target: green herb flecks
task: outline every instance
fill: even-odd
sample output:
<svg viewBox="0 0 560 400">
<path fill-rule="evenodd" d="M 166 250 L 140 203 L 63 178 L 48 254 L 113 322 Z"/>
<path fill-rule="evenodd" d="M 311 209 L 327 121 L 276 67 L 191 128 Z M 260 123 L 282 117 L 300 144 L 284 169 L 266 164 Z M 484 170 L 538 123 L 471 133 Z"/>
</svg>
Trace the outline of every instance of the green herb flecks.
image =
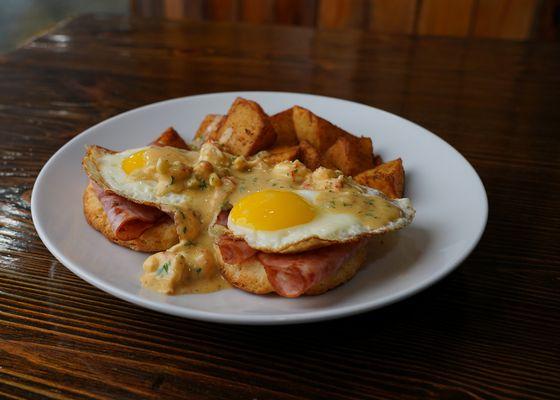
<svg viewBox="0 0 560 400">
<path fill-rule="evenodd" d="M 171 264 L 170 261 L 167 261 L 156 270 L 156 276 L 158 277 L 162 277 L 168 275 L 169 271 L 169 268 Z"/>
</svg>

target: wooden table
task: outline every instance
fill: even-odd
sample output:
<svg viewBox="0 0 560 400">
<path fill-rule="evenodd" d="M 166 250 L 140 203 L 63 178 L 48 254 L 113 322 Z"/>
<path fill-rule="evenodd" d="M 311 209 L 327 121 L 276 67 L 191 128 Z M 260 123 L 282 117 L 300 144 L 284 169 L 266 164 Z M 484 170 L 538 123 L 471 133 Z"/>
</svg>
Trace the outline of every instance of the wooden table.
<svg viewBox="0 0 560 400">
<path fill-rule="evenodd" d="M 0 398 L 107 399 L 146 398 L 235 399 L 361 399 L 370 398 L 489 399 L 560 399 L 560 263 L 559 248 L 560 138 L 560 44 L 377 36 L 356 32 L 332 32 L 290 27 L 266 27 L 234 24 L 162 22 L 93 15 L 77 18 L 0 59 Z M 208 92 L 257 89 L 308 92 L 350 99 L 397 113 L 432 130 L 464 154 L 480 174 L 490 197 L 489 224 L 479 245 L 461 267 L 437 285 L 401 303 L 359 316 L 325 323 L 276 327 L 227 326 L 182 319 L 146 310 L 114 298 L 82 281 L 55 260 L 38 238 L 31 221 L 29 199 L 35 177 L 49 156 L 80 131 L 119 112 L 163 99 Z"/>
</svg>

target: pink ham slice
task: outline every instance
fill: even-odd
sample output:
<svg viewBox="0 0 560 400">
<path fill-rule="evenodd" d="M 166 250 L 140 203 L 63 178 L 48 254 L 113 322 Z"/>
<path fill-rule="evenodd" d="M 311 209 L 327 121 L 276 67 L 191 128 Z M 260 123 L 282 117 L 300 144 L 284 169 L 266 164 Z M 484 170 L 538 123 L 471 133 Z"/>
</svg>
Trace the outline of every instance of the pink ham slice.
<svg viewBox="0 0 560 400">
<path fill-rule="evenodd" d="M 268 279 L 272 286 L 278 294 L 287 297 L 297 297 L 303 294 L 311 287 L 337 272 L 343 264 L 353 256 L 359 248 L 365 244 L 366 239 L 358 242 L 339 244 L 326 247 L 301 253 L 287 254 L 258 253 L 257 258 L 263 265 L 266 271 Z"/>
<path fill-rule="evenodd" d="M 111 192 L 101 188 L 93 182 L 91 182 L 107 216 L 112 229 L 116 237 L 121 240 L 130 240 L 138 238 L 142 233 L 151 227 L 163 217 L 167 215 L 156 208 L 135 203 Z"/>
<path fill-rule="evenodd" d="M 215 224 L 225 226 L 223 227 L 227 227 L 228 218 L 230 211 L 231 210 L 222 210 L 217 216 Z"/>
<path fill-rule="evenodd" d="M 223 234 L 217 242 L 223 261 L 229 264 L 240 264 L 256 255 L 259 261 L 265 269 L 269 281 L 277 293 L 286 297 L 297 297 L 303 294 L 310 288 L 319 282 L 337 272 L 343 264 L 351 258 L 361 246 L 365 245 L 366 239 L 356 242 L 333 245 L 301 253 L 286 254 L 264 253 L 252 248 L 242 239 L 234 238 Z"/>
<path fill-rule="evenodd" d="M 166 215 L 157 208 L 138 204 L 108 191 L 102 189 L 92 181 L 92 185 L 103 207 L 115 236 L 121 240 L 130 240 L 138 238 L 146 230 L 155 225 L 156 222 Z M 161 134 L 151 145 L 160 147 L 167 146 L 171 146 L 183 149 L 190 149 L 184 141 L 173 128 L 169 128 Z"/>
<path fill-rule="evenodd" d="M 258 251 L 252 248 L 242 239 L 237 239 L 226 235 L 222 235 L 217 242 L 222 258 L 225 263 L 232 264 L 239 264 L 254 256 Z"/>
</svg>

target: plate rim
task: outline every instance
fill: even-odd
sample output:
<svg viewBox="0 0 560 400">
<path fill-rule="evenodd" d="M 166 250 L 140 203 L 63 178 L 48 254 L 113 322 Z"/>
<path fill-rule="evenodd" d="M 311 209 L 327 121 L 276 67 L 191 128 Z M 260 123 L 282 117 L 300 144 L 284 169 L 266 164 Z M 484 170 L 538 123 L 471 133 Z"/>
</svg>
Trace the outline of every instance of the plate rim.
<svg viewBox="0 0 560 400">
<path fill-rule="evenodd" d="M 482 222 L 476 235 L 464 252 L 454 260 L 448 266 L 411 287 L 376 300 L 342 307 L 335 310 L 327 309 L 315 311 L 307 311 L 295 314 L 286 314 L 266 315 L 258 314 L 246 315 L 197 310 L 185 307 L 152 301 L 118 288 L 109 283 L 102 282 L 81 267 L 73 264 L 59 251 L 49 238 L 45 229 L 38 220 L 37 190 L 32 190 L 31 201 L 31 214 L 34 226 L 42 242 L 56 259 L 68 269 L 82 279 L 99 289 L 124 301 L 152 310 L 180 317 L 217 323 L 252 325 L 273 325 L 309 323 L 346 317 L 380 308 L 408 298 L 438 282 L 458 267 L 472 252 L 479 242 L 486 228 L 488 219 L 488 196 L 482 180 L 472 165 L 462 154 L 446 141 L 427 129 L 409 120 L 387 111 L 365 104 L 339 98 L 307 93 L 276 91 L 229 91 L 225 92 L 215 92 L 172 98 L 144 105 L 110 117 L 82 131 L 58 149 L 42 167 L 34 182 L 34 189 L 40 187 L 45 175 L 51 166 L 73 142 L 92 133 L 96 129 L 111 122 L 142 111 L 147 108 L 187 99 L 195 101 L 200 98 L 218 96 L 285 95 L 295 95 L 332 101 L 333 100 L 369 108 L 386 115 L 391 118 L 396 118 L 400 123 L 407 124 L 438 141 L 462 161 L 470 172 L 474 175 L 475 181 L 480 187 L 482 196 L 481 201 Z"/>
</svg>

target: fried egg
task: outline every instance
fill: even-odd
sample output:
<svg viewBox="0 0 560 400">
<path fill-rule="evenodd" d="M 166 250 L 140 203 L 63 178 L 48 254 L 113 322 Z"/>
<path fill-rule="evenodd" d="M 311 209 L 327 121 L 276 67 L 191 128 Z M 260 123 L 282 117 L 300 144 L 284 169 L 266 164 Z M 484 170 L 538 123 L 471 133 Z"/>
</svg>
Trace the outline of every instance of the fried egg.
<svg viewBox="0 0 560 400">
<path fill-rule="evenodd" d="M 217 163 L 212 164 L 206 160 L 207 152 L 195 152 L 169 148 L 147 147 L 115 153 L 97 146 L 91 146 L 84 158 L 84 166 L 90 177 L 99 185 L 135 202 L 157 207 L 167 212 L 182 210 L 179 214 L 184 215 L 187 210 L 194 210 L 207 229 L 220 212 L 223 205 L 228 202 L 233 206 L 228 217 L 227 228 L 233 236 L 244 239 L 250 247 L 266 252 L 279 253 L 299 252 L 336 243 L 348 242 L 402 228 L 411 222 L 415 213 L 408 199 L 390 200 L 379 191 L 355 184 L 350 178 L 346 178 L 344 185 L 335 189 L 321 183 L 330 179 L 341 182 L 339 177 L 326 176 L 315 181 L 306 181 L 312 174 L 295 162 L 286 162 L 279 167 L 296 169 L 304 175 L 300 177 L 288 172 L 276 177 L 270 167 L 259 167 L 237 170 L 232 166 L 223 166 L 217 187 L 188 189 L 185 182 L 194 179 L 198 173 L 197 166 L 206 163 L 210 172 Z M 187 225 L 194 223 L 194 217 L 186 219 L 182 225 L 177 225 L 178 232 L 186 228 L 193 232 Z M 210 186 L 212 181 L 208 174 L 201 182 Z M 178 224 L 184 220 L 176 217 L 174 221 Z M 178 175 L 187 170 L 182 178 Z"/>
<path fill-rule="evenodd" d="M 116 153 L 97 146 L 93 146 L 88 149 L 88 153 L 84 159 L 84 167 L 95 181 L 122 196 L 143 204 L 178 206 L 185 203 L 189 198 L 189 194 L 184 191 L 161 191 L 161 185 L 162 175 L 156 175 L 157 170 L 162 164 L 157 162 L 161 155 L 155 159 L 154 149 L 162 153 L 162 148 L 147 147 L 131 149 Z M 178 162 L 191 163 L 198 157 L 198 153 L 173 148 L 167 155 L 166 163 Z M 170 175 L 165 178 L 170 187 L 174 182 Z"/>
<path fill-rule="evenodd" d="M 355 190 L 344 192 L 309 190 L 262 190 L 245 196 L 234 205 L 228 217 L 228 228 L 234 236 L 242 238 L 253 248 L 268 252 L 297 252 L 331 244 L 357 240 L 361 238 L 399 229 L 410 223 L 415 213 L 408 199 L 389 200 L 375 189 L 354 188 Z"/>
</svg>

